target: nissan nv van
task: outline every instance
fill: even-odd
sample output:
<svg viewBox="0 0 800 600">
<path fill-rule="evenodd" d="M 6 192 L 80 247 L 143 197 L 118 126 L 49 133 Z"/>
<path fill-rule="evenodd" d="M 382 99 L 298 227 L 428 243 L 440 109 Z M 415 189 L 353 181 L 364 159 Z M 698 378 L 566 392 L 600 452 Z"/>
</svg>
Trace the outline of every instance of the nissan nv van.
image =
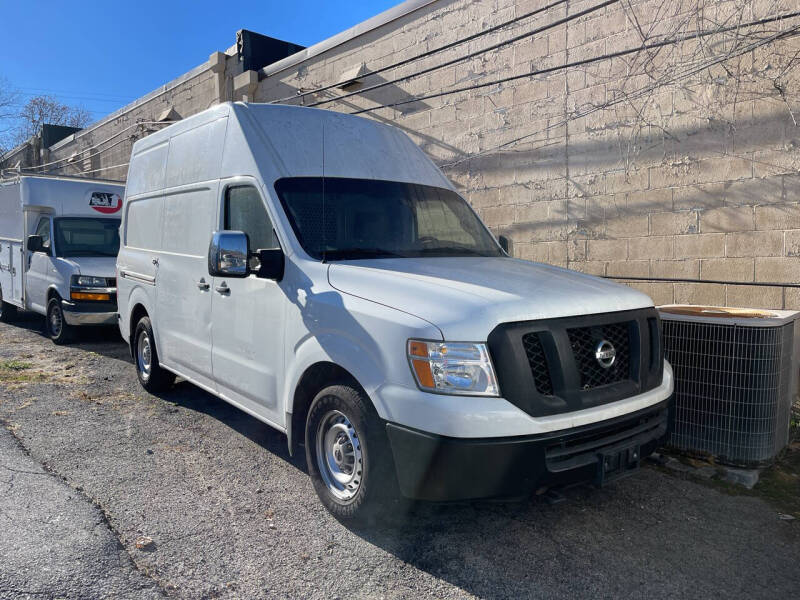
<svg viewBox="0 0 800 600">
<path fill-rule="evenodd" d="M 435 501 L 518 496 L 573 482 L 603 483 L 633 472 L 665 435 L 667 406 L 673 391 L 672 370 L 663 357 L 660 321 L 649 297 L 628 287 L 566 269 L 513 259 L 434 163 L 401 130 L 375 121 L 329 111 L 288 106 L 226 102 L 177 123 L 134 143 L 127 184 L 118 261 L 119 326 L 134 358 L 139 381 L 147 391 L 164 391 L 180 376 L 286 434 L 290 453 L 304 447 L 309 473 L 322 503 L 337 517 L 359 519 L 392 495 Z"/>
</svg>

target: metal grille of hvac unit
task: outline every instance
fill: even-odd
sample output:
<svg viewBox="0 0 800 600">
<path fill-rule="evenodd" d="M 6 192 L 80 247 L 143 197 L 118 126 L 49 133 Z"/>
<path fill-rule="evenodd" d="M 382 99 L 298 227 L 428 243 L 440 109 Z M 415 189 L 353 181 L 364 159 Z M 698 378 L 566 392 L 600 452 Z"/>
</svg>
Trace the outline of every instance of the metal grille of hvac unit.
<svg viewBox="0 0 800 600">
<path fill-rule="evenodd" d="M 788 442 L 789 417 L 796 390 L 792 390 L 794 321 L 774 326 L 750 326 L 692 321 L 662 312 L 662 320 L 666 357 L 673 367 L 675 378 L 675 399 L 667 444 L 679 450 L 711 454 L 720 462 L 741 466 L 756 466 L 770 462 Z"/>
</svg>

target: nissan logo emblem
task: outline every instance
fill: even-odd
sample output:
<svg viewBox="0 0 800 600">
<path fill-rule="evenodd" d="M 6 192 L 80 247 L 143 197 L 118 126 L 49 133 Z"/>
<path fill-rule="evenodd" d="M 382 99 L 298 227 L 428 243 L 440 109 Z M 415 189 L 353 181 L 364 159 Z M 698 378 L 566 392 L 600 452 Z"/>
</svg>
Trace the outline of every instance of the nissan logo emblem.
<svg viewBox="0 0 800 600">
<path fill-rule="evenodd" d="M 600 366 L 606 369 L 610 368 L 614 363 L 616 359 L 616 349 L 608 340 L 602 340 L 597 345 L 595 349 L 595 357 Z"/>
</svg>

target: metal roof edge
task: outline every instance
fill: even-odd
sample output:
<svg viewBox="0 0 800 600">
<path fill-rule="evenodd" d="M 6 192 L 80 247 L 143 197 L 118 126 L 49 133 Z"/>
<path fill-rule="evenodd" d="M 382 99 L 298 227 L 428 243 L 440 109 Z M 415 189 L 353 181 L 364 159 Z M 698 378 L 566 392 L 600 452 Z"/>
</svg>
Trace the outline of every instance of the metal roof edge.
<svg viewBox="0 0 800 600">
<path fill-rule="evenodd" d="M 281 60 L 266 66 L 259 70 L 260 75 L 269 76 L 289 68 L 316 56 L 368 32 L 407 15 L 423 7 L 441 0 L 407 0 L 348 29 Z"/>
<path fill-rule="evenodd" d="M 73 134 L 49 147 L 50 150 L 56 150 L 114 119 L 119 117 L 139 106 L 167 92 L 188 80 L 193 78 L 209 69 L 208 62 L 204 62 L 189 71 L 159 87 L 145 95 L 118 109 L 100 120 L 93 123 L 80 131 Z"/>
</svg>

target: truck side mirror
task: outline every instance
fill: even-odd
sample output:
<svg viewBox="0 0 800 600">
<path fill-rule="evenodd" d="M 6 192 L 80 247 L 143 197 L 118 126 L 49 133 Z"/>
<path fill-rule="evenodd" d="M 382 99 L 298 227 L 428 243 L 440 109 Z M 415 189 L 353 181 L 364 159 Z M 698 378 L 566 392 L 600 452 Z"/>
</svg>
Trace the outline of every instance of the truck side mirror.
<svg viewBox="0 0 800 600">
<path fill-rule="evenodd" d="M 510 256 L 512 255 L 511 246 L 511 242 L 506 236 L 500 235 L 498 239 L 500 245 L 504 252 Z"/>
<path fill-rule="evenodd" d="M 42 236 L 38 235 L 28 235 L 26 246 L 28 251 L 35 252 L 42 251 L 44 248 L 43 240 Z"/>
<path fill-rule="evenodd" d="M 218 276 L 242 278 L 246 277 L 251 273 L 248 261 L 249 253 L 249 240 L 247 234 L 241 231 L 218 231 L 213 234 L 209 247 L 208 262 L 208 271 L 211 276 Z"/>
<path fill-rule="evenodd" d="M 284 254 L 281 248 L 276 248 L 272 249 L 264 249 L 258 250 L 256 254 L 260 263 L 260 267 L 256 273 L 257 277 L 279 281 L 283 278 L 285 263 L 285 259 Z"/>
</svg>

